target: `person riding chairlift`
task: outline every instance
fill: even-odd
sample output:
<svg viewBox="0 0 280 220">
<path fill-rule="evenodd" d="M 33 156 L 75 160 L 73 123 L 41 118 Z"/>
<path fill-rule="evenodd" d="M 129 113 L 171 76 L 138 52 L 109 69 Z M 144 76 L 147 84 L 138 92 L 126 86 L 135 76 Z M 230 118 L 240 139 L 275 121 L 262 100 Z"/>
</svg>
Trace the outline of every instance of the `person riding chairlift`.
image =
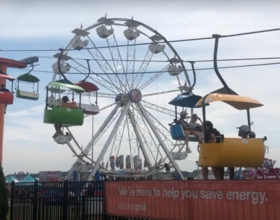
<svg viewBox="0 0 280 220">
<path fill-rule="evenodd" d="M 205 142 L 208 143 L 220 143 L 221 141 L 221 136 L 220 132 L 216 129 L 214 127 L 212 122 L 208 121 L 206 121 L 205 124 L 206 129 L 204 132 L 205 138 Z M 224 175 L 224 168 L 222 167 L 212 167 L 212 170 L 213 174 L 217 180 L 222 180 Z M 208 167 L 202 167 L 202 171 L 203 179 L 207 180 L 209 172 Z"/>
<path fill-rule="evenodd" d="M 247 138 L 249 138 L 250 133 L 250 129 L 248 125 L 243 125 L 239 127 L 236 128 L 239 129 L 238 134 L 238 136 L 242 138 L 242 139 Z M 234 178 L 234 173 L 235 175 L 234 169 L 236 168 L 232 167 L 229 167 L 229 172 L 230 180 L 233 180 Z"/>
<path fill-rule="evenodd" d="M 203 140 L 201 132 L 197 130 L 194 129 L 197 129 L 199 127 L 201 128 L 202 126 L 195 121 L 199 120 L 202 122 L 195 113 L 192 117 L 187 116 L 188 113 L 186 111 L 182 111 L 180 114 L 180 118 L 178 121 L 178 123 L 182 125 L 185 134 L 186 150 L 189 153 L 191 153 L 191 149 L 189 147 L 189 135 L 195 135 L 198 139 L 199 143 L 203 143 Z M 184 120 L 187 118 L 191 118 L 190 122 L 189 123 Z"/>
<path fill-rule="evenodd" d="M 67 96 L 63 96 L 65 97 L 62 97 L 62 102 L 59 103 L 58 106 L 64 108 L 76 109 L 79 107 L 77 107 L 75 102 L 70 102 L 69 98 Z M 56 132 L 54 136 L 61 135 L 63 135 L 63 133 L 61 129 L 62 128 L 62 124 L 56 124 L 54 125 Z M 67 133 L 66 131 L 66 135 L 69 135 L 68 131 Z"/>
<path fill-rule="evenodd" d="M 10 90 L 7 89 L 5 85 L 6 84 L 2 84 L 0 90 L 2 92 L 6 92 L 10 93 Z M 7 104 L 5 104 L 4 113 L 5 114 L 6 114 Z"/>
</svg>

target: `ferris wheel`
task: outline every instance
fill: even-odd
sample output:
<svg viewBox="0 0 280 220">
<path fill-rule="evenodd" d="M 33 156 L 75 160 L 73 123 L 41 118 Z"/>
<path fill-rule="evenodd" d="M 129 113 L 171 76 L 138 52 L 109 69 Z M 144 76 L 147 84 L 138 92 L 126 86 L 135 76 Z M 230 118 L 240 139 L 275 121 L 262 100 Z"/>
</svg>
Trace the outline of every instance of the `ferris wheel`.
<svg viewBox="0 0 280 220">
<path fill-rule="evenodd" d="M 77 28 L 71 32 L 75 35 L 67 46 L 54 56 L 58 59 L 52 66 L 54 73 L 52 81 L 47 87 L 47 98 L 44 119 L 45 123 L 59 125 L 67 129 L 67 132 L 54 135 L 54 140 L 59 144 L 67 144 L 77 157 L 66 177 L 68 180 L 74 172 L 92 172 L 88 180 L 92 180 L 98 169 L 114 177 L 147 177 L 152 176 L 164 169 L 174 169 L 181 178 L 184 178 L 176 160 L 186 159 L 188 153 L 184 151 L 185 140 L 172 140 L 168 123 L 172 122 L 177 112 L 163 106 L 168 103 L 164 96 L 173 93 L 182 93 L 191 90 L 190 80 L 180 56 L 172 46 L 160 33 L 148 26 L 134 19 L 116 18 L 110 18 L 106 16 L 101 18 L 93 25 L 86 28 Z M 108 109 L 112 110 L 106 116 L 106 118 L 87 145 L 83 149 L 79 144 L 70 130 L 71 126 L 82 126 L 88 116 L 99 114 Z M 101 138 L 105 139 L 100 153 L 95 162 L 90 158 L 89 153 L 100 142 Z M 70 97 L 74 108 L 68 106 L 64 108 L 58 105 L 64 96 Z M 96 101 L 92 103 L 83 103 L 88 95 Z M 154 97 L 161 97 L 162 102 L 156 102 Z M 112 103 L 108 105 L 103 105 L 103 99 Z M 162 82 L 161 86 L 157 86 L 158 82 Z M 84 74 L 84 80 L 80 79 Z M 81 151 L 78 153 L 76 147 Z"/>
</svg>

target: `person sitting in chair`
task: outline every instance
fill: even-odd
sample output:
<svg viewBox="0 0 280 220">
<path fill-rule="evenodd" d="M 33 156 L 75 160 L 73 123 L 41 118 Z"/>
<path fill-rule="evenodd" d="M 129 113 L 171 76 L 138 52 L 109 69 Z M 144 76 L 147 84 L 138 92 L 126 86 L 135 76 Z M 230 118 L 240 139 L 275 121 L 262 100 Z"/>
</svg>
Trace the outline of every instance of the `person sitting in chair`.
<svg viewBox="0 0 280 220">
<path fill-rule="evenodd" d="M 76 103 L 70 103 L 70 101 L 68 97 L 67 96 L 63 96 L 65 97 L 62 97 L 62 101 L 61 104 L 60 102 L 58 106 L 64 108 L 68 108 L 75 109 L 79 108 L 74 104 Z M 56 124 L 54 125 L 56 132 L 57 133 L 53 136 L 56 136 L 60 134 L 61 135 L 63 135 L 63 133 L 61 129 L 62 128 L 62 124 Z M 66 135 L 69 135 L 69 133 L 66 133 Z"/>
<path fill-rule="evenodd" d="M 178 123 L 182 125 L 185 134 L 186 150 L 189 153 L 191 153 L 191 151 L 189 147 L 189 136 L 191 135 L 195 135 L 198 139 L 200 143 L 204 143 L 203 142 L 202 136 L 200 131 L 196 130 L 195 130 L 197 126 L 201 126 L 200 127 L 202 126 L 196 123 L 196 122 L 198 118 L 196 114 L 194 114 L 191 118 L 190 124 L 183 119 L 189 118 L 191 117 L 187 117 L 187 113 L 186 111 L 182 111 L 180 114 L 180 118 L 178 121 Z"/>
<path fill-rule="evenodd" d="M 180 117 L 178 121 L 176 122 L 179 124 L 181 124 L 185 134 L 186 150 L 189 153 L 191 153 L 191 151 L 188 145 L 189 137 L 189 131 L 187 130 L 188 128 L 188 122 L 184 120 L 189 118 L 191 117 L 187 116 L 189 114 L 185 111 L 181 111 L 180 113 Z"/>
<path fill-rule="evenodd" d="M 250 129 L 248 125 L 243 125 L 239 127 L 236 128 L 239 129 L 238 134 L 239 137 L 244 138 L 248 138 L 248 137 L 250 133 Z"/>
<path fill-rule="evenodd" d="M 0 91 L 5 92 L 11 92 L 6 88 L 5 84 L 2 84 L 0 90 Z"/>
<path fill-rule="evenodd" d="M 245 138 L 250 138 L 247 136 L 249 136 L 251 132 L 250 133 L 250 129 L 248 125 L 243 125 L 239 127 L 236 128 L 239 129 L 238 134 L 238 136 L 242 138 L 242 139 Z M 232 167 L 229 167 L 229 172 L 230 180 L 233 180 L 234 178 L 234 173 L 235 175 L 234 169 L 236 168 Z"/>
<path fill-rule="evenodd" d="M 208 143 L 220 143 L 221 141 L 221 136 L 220 132 L 216 129 L 214 127 L 212 122 L 210 121 L 206 121 L 205 124 L 206 130 L 204 131 L 205 135 L 205 142 Z M 224 168 L 222 167 L 212 167 L 212 171 L 214 175 L 217 180 L 222 180 L 224 176 Z M 208 179 L 208 174 L 209 172 L 208 167 L 202 167 L 202 171 L 203 177 L 204 179 Z"/>
<path fill-rule="evenodd" d="M 204 142 L 202 132 L 202 126 L 203 122 L 202 121 L 197 115 L 198 114 L 193 114 L 189 123 L 189 128 L 192 130 L 189 130 L 189 131 L 191 135 L 195 135 L 198 139 L 199 143 L 203 143 Z M 197 122 L 198 119 L 200 122 L 200 124 L 198 123 Z"/>
<path fill-rule="evenodd" d="M 10 91 L 6 88 L 5 84 L 2 84 L 0 90 L 2 92 L 6 92 L 10 93 Z M 6 114 L 7 104 L 5 104 L 4 113 L 5 114 Z"/>
</svg>

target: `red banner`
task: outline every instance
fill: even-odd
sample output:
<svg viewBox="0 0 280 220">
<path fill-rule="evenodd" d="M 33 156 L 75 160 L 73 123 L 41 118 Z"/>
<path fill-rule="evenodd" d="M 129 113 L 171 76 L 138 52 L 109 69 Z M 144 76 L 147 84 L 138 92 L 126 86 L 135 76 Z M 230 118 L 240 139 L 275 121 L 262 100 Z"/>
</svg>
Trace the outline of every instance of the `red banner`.
<svg viewBox="0 0 280 220">
<path fill-rule="evenodd" d="M 116 216 L 124 216 L 153 219 L 184 220 L 223 220 L 227 219 L 232 220 L 280 220 L 280 185 L 278 181 L 273 181 L 269 180 L 263 181 L 254 180 L 220 181 L 187 180 L 185 181 L 129 181 L 107 182 L 105 191 L 106 195 L 106 210 L 108 214 Z"/>
</svg>

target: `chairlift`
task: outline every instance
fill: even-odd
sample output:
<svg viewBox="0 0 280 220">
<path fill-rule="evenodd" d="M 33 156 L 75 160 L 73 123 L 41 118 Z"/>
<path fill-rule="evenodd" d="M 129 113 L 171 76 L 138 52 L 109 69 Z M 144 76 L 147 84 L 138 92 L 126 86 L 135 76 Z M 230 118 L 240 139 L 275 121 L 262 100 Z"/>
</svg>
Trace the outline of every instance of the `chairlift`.
<svg viewBox="0 0 280 220">
<path fill-rule="evenodd" d="M 225 138 L 221 134 L 221 143 L 202 143 L 200 148 L 199 161 L 199 166 L 206 167 L 260 167 L 263 163 L 265 152 L 265 147 L 264 143 L 267 139 L 266 137 L 262 138 Z M 253 99 L 243 96 L 228 94 L 215 93 L 211 93 L 203 97 L 196 105 L 202 107 L 203 113 L 203 120 L 206 121 L 206 115 L 205 104 L 218 101 L 223 102 L 233 107 L 238 110 L 246 110 L 249 124 L 250 126 L 250 116 L 249 111 L 251 108 L 255 108 L 263 106 L 263 104 Z M 206 129 L 204 126 L 204 130 Z"/>
<path fill-rule="evenodd" d="M 20 75 L 21 76 L 17 77 L 16 88 L 16 97 L 18 98 L 32 100 L 38 100 L 39 98 L 39 78 L 31 74 L 30 74 L 34 68 L 34 66 L 32 63 L 32 68 L 28 73 Z M 33 88 L 33 91 L 30 91 L 22 90 L 20 84 L 22 83 L 27 83 L 32 84 Z"/>
<path fill-rule="evenodd" d="M 88 70 L 89 71 L 87 77 L 86 75 L 85 79 L 75 83 L 74 84 L 79 86 L 85 90 L 85 92 L 88 92 L 89 94 L 89 104 L 86 104 L 82 103 L 81 105 L 82 110 L 83 108 L 84 114 L 91 115 L 95 115 L 99 113 L 99 107 L 97 104 L 98 94 L 97 92 L 99 89 L 96 85 L 90 82 L 86 81 L 89 76 L 90 76 L 91 72 L 89 62 L 89 60 L 87 60 Z M 96 104 L 91 103 L 90 99 L 91 97 L 91 93 L 95 93 L 96 98 L 95 103 Z"/>
<path fill-rule="evenodd" d="M 84 118 L 84 114 L 82 109 L 81 108 L 81 93 L 86 91 L 84 89 L 79 86 L 71 84 L 67 84 L 56 81 L 48 84 L 46 88 L 47 89 L 46 98 L 46 105 L 44 115 L 44 123 L 53 124 L 61 124 L 65 126 L 72 126 L 74 125 L 79 126 L 83 125 Z M 79 94 L 79 100 L 78 104 L 80 108 L 76 109 L 65 108 L 56 106 L 50 106 L 48 101 L 49 97 L 49 91 L 53 89 L 52 88 L 58 89 L 63 88 L 61 89 L 67 90 L 67 89 L 72 92 Z"/>
<path fill-rule="evenodd" d="M 82 109 L 81 108 L 81 93 L 85 92 L 85 90 L 79 86 L 75 85 L 66 78 L 63 73 L 60 74 L 63 76 L 64 80 L 55 81 L 50 83 L 46 86 L 46 104 L 44 112 L 44 123 L 51 124 L 60 124 L 63 126 L 79 126 L 83 125 L 84 118 L 84 114 Z M 75 93 L 79 95 L 78 109 L 67 108 L 65 107 L 59 107 L 58 105 L 54 105 L 49 101 L 50 97 L 49 96 L 49 92 L 54 93 L 52 92 L 56 91 L 60 92 L 61 90 L 66 91 L 70 91 L 74 94 Z M 60 63 L 61 58 L 63 51 L 64 50 L 60 49 L 61 51 L 58 63 Z"/>
</svg>

